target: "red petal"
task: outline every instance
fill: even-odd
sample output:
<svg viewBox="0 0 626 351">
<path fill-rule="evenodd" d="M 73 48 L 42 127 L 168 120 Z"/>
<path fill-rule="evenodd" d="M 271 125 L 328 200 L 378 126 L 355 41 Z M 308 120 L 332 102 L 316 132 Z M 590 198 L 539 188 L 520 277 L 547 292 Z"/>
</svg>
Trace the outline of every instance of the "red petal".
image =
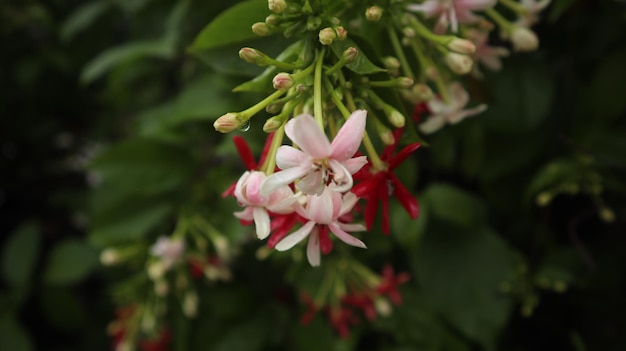
<svg viewBox="0 0 626 351">
<path fill-rule="evenodd" d="M 227 198 L 225 197 L 233 196 L 236 186 L 237 182 L 233 182 L 221 195 L 222 198 Z"/>
<path fill-rule="evenodd" d="M 393 194 L 399 201 L 405 209 L 412 219 L 416 219 L 419 214 L 419 207 L 418 202 L 393 173 L 388 173 L 394 187 Z"/>
<path fill-rule="evenodd" d="M 262 165 L 264 162 L 270 149 L 274 136 L 274 131 L 267 136 L 262 153 L 260 158 L 259 165 Z"/>
<path fill-rule="evenodd" d="M 257 169 L 257 165 L 254 159 L 254 157 L 247 143 L 243 137 L 239 136 L 234 136 L 233 141 L 242 160 L 244 164 L 248 170 L 253 170 Z"/>
<path fill-rule="evenodd" d="M 319 235 L 318 233 L 319 237 L 320 248 L 321 252 L 325 254 L 329 254 L 332 250 L 333 246 L 332 240 L 330 239 L 328 227 L 324 225 L 320 225 L 319 227 L 318 225 Z"/>
<path fill-rule="evenodd" d="M 406 146 L 390 160 L 389 161 L 389 170 L 393 170 L 395 168 L 410 156 L 411 152 L 412 153 L 420 147 L 420 143 L 413 143 Z"/>
<path fill-rule="evenodd" d="M 358 197 L 368 197 L 371 193 L 376 192 L 378 187 L 380 187 L 381 183 L 384 178 L 384 172 L 378 172 L 363 180 L 358 184 L 357 184 L 350 190 Z"/>
<path fill-rule="evenodd" d="M 366 226 L 368 230 L 371 230 L 376 217 L 377 207 L 378 209 L 379 196 L 379 192 L 375 191 L 370 194 L 367 200 L 364 216 Z"/>
<path fill-rule="evenodd" d="M 381 201 L 382 205 L 382 230 L 384 234 L 388 235 L 390 234 L 389 219 L 389 195 L 387 187 L 379 187 L 379 197 Z M 385 184 L 386 186 L 386 181 Z"/>
</svg>

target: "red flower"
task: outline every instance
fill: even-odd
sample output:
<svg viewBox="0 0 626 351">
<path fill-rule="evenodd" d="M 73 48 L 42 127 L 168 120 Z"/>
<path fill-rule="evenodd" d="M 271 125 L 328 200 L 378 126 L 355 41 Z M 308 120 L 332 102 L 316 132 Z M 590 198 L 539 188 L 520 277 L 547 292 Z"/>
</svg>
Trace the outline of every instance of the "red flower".
<svg viewBox="0 0 626 351">
<path fill-rule="evenodd" d="M 385 163 L 385 169 L 374 169 L 370 162 L 364 167 L 367 171 L 354 176 L 360 178 L 364 178 L 361 182 L 353 187 L 352 192 L 358 196 L 367 200 L 364 217 L 368 231 L 372 228 L 376 215 L 379 201 L 381 203 L 382 211 L 382 229 L 385 234 L 390 234 L 389 223 L 389 197 L 392 193 L 403 206 L 412 219 L 416 219 L 419 213 L 419 209 L 417 201 L 400 181 L 392 171 L 406 159 L 421 145 L 417 142 L 406 146 L 399 152 L 395 155 L 393 155 L 399 140 L 402 133 L 402 129 L 397 129 L 394 133 L 395 143 L 384 148 L 380 157 Z"/>
<path fill-rule="evenodd" d="M 327 309 L 327 314 L 330 324 L 337 332 L 341 338 L 345 338 L 349 337 L 349 326 L 353 325 L 357 325 L 359 323 L 359 319 L 353 315 L 352 310 L 346 307 L 332 307 Z"/>
<path fill-rule="evenodd" d="M 240 136 L 234 136 L 233 141 L 237 150 L 237 151 L 247 170 L 257 170 L 263 164 L 265 160 L 273 139 L 275 133 L 270 133 L 266 139 L 264 147 L 258 165 L 256 162 L 253 155 L 251 150 L 244 138 Z M 236 185 L 237 181 L 235 181 L 227 190 L 222 193 L 223 198 L 233 195 Z"/>
<path fill-rule="evenodd" d="M 142 340 L 139 344 L 139 349 L 142 351 L 169 351 L 168 345 L 171 341 L 171 332 L 167 329 L 163 329 L 159 335 L 155 338 L 150 340 Z"/>
<path fill-rule="evenodd" d="M 382 279 L 381 283 L 377 286 L 376 290 L 379 294 L 383 295 L 387 295 L 392 302 L 397 305 L 402 303 L 402 298 L 398 290 L 398 286 L 405 283 L 411 279 L 408 273 L 404 272 L 395 275 L 393 269 L 391 265 L 387 265 L 383 268 L 382 275 Z"/>
<path fill-rule="evenodd" d="M 341 301 L 345 304 L 349 305 L 362 310 L 366 317 L 371 321 L 376 319 L 377 313 L 375 307 L 374 302 L 371 296 L 367 294 L 362 294 L 355 293 L 344 296 Z"/>
</svg>

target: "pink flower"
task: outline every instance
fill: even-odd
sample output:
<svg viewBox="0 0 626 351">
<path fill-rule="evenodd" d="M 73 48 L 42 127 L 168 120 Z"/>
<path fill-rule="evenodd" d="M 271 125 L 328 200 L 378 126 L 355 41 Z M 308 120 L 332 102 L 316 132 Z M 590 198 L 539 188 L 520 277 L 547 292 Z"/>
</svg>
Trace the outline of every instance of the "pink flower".
<svg viewBox="0 0 626 351">
<path fill-rule="evenodd" d="M 175 264 L 179 262 L 183 255 L 185 248 L 185 244 L 183 240 L 177 239 L 172 239 L 168 237 L 164 236 L 160 236 L 155 244 L 153 244 L 150 251 L 152 255 L 160 258 L 163 263 L 165 271 L 172 268 Z"/>
<path fill-rule="evenodd" d="M 437 22 L 435 28 L 435 32 L 440 33 L 445 32 L 449 24 L 453 32 L 458 32 L 458 23 L 473 23 L 481 19 L 471 11 L 488 9 L 496 5 L 497 0 L 428 0 L 419 4 L 412 4 L 407 6 L 408 10 L 422 13 L 428 18 L 437 17 Z"/>
<path fill-rule="evenodd" d="M 263 164 L 266 158 L 275 133 L 270 133 L 267 137 L 265 143 L 258 165 L 256 162 L 253 155 L 251 150 L 244 138 L 240 136 L 234 136 L 233 141 L 237 150 L 237 151 L 247 170 L 251 171 L 256 170 Z M 222 192 L 222 197 L 227 197 L 233 195 L 237 182 L 233 182 L 226 191 Z"/>
<path fill-rule="evenodd" d="M 246 171 L 239 180 L 235 188 L 234 194 L 240 205 L 247 207 L 242 211 L 234 213 L 235 217 L 245 220 L 254 220 L 257 235 L 259 239 L 264 239 L 270 234 L 270 219 L 268 211 L 280 214 L 286 214 L 294 211 L 293 204 L 297 200 L 292 191 L 288 186 L 283 186 L 276 189 L 268 196 L 263 196 L 260 192 L 261 183 L 266 179 L 265 173 L 258 171 Z"/>
<path fill-rule="evenodd" d="M 502 47 L 493 47 L 488 45 L 488 32 L 474 29 L 471 29 L 467 31 L 468 38 L 476 45 L 476 50 L 472 56 L 477 61 L 492 71 L 500 71 L 502 67 L 501 58 L 509 56 L 509 50 Z M 478 70 L 478 65 L 474 65 L 472 73 L 475 77 L 482 78 L 482 73 Z"/>
<path fill-rule="evenodd" d="M 358 199 L 353 193 L 349 193 L 342 195 L 325 187 L 321 195 L 306 195 L 307 200 L 304 205 L 296 205 L 296 210 L 298 214 L 308 220 L 303 226 L 286 237 L 276 244 L 275 248 L 279 251 L 284 251 L 288 250 L 309 236 L 307 248 L 307 256 L 309 263 L 313 266 L 320 266 L 320 248 L 327 252 L 328 242 L 321 237 L 320 233 L 324 234 L 326 227 L 338 238 L 345 243 L 357 247 L 366 248 L 364 243 L 346 232 L 347 231 L 362 231 L 366 230 L 365 226 L 358 224 L 350 224 L 339 222 L 339 218 L 352 210 Z"/>
<path fill-rule="evenodd" d="M 432 115 L 427 118 L 427 120 L 419 125 L 419 129 L 426 134 L 431 134 L 442 128 L 446 124 L 456 124 L 467 117 L 475 115 L 486 110 L 487 106 L 482 104 L 470 109 L 463 109 L 469 101 L 469 95 L 460 83 L 454 82 L 447 87 L 449 100 L 446 104 L 441 98 L 434 98 L 427 103 Z"/>
<path fill-rule="evenodd" d="M 283 170 L 267 177 L 261 186 L 261 194 L 266 195 L 281 187 L 300 179 L 296 186 L 300 190 L 307 194 L 321 194 L 327 185 L 336 192 L 344 192 L 350 190 L 353 184 L 352 175 L 368 162 L 365 156 L 351 158 L 359 148 L 365 129 L 366 111 L 359 110 L 354 112 L 341 128 L 331 144 L 324 132 L 318 125 L 313 116 L 305 114 L 293 118 L 285 125 L 285 131 L 287 135 L 301 150 L 284 145 L 278 149 L 276 157 L 277 166 Z"/>
</svg>

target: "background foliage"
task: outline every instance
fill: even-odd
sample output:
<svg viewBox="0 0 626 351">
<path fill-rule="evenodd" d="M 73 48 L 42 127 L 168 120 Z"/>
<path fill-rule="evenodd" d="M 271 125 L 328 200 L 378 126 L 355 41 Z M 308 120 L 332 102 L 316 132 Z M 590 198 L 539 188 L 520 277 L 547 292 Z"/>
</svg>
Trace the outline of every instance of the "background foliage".
<svg viewBox="0 0 626 351">
<path fill-rule="evenodd" d="M 211 123 L 224 112 L 241 109 L 259 97 L 253 93 L 232 94 L 230 90 L 259 71 L 237 58 L 237 49 L 248 44 L 272 53 L 271 43 L 254 37 L 252 32 L 235 32 L 239 43 L 202 47 L 202 27 L 233 3 L 224 1 L 102 0 L 84 2 L 28 0 L 0 2 L 0 119 L 0 218 L 1 242 L 0 350 L 110 350 L 106 326 L 115 316 L 110 296 L 120 278 L 142 272 L 143 266 L 104 271 L 97 261 L 101 248 L 131 242 L 152 243 L 158 235 L 170 234 L 178 216 L 202 214 L 242 249 L 232 266 L 232 282 L 196 285 L 201 299 L 198 317 L 191 321 L 176 313 L 170 314 L 174 350 L 471 350 L 626 350 L 624 313 L 626 284 L 626 137 L 626 7 L 622 1 L 554 0 L 537 30 L 542 41 L 540 51 L 506 59 L 503 71 L 469 83 L 474 99 L 488 103 L 490 110 L 455 127 L 446 128 L 429 139 L 430 147 L 419 149 L 415 163 L 398 172 L 418 193 L 422 216 L 413 223 L 395 206 L 390 238 L 378 233 L 367 234 L 377 249 L 354 254 L 377 270 L 386 262 L 411 273 L 412 281 L 401 288 L 405 302 L 390 315 L 355 327 L 349 339 L 341 340 L 320 316 L 307 327 L 296 323 L 303 311 L 282 259 L 258 261 L 254 254 L 261 244 L 249 238 L 250 228 L 240 227 L 230 214 L 237 208 L 233 200 L 223 200 L 218 196 L 244 170 L 228 137 L 215 133 Z M 264 138 L 256 121 L 245 135 L 259 151 Z M 250 10 L 250 24 L 266 15 Z M 262 0 L 244 5 L 256 7 Z"/>
</svg>

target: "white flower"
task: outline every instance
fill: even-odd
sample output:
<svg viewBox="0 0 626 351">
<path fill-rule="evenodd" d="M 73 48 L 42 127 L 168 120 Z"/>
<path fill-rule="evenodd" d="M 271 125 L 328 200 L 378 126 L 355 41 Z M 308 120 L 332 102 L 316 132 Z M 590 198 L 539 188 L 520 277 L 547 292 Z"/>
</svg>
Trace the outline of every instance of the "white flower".
<svg viewBox="0 0 626 351">
<path fill-rule="evenodd" d="M 446 31 L 449 24 L 453 32 L 458 32 L 458 23 L 473 23 L 478 21 L 479 17 L 475 15 L 472 11 L 479 10 L 483 10 L 491 8 L 496 4 L 497 0 L 428 0 L 419 4 L 412 4 L 407 6 L 408 10 L 422 13 L 428 18 L 437 17 L 437 22 L 435 28 L 435 32 L 441 33 Z"/>
<path fill-rule="evenodd" d="M 181 240 L 168 238 L 170 237 L 160 236 L 157 241 L 151 248 L 151 254 L 156 257 L 160 258 L 163 265 L 163 269 L 166 271 L 175 265 L 180 260 L 185 249 L 185 243 Z"/>
<path fill-rule="evenodd" d="M 469 101 L 469 95 L 459 82 L 454 82 L 448 86 L 447 90 L 449 99 L 447 103 L 439 98 L 434 98 L 427 103 L 432 115 L 424 122 L 419 125 L 419 129 L 426 134 L 431 134 L 442 128 L 446 124 L 456 124 L 467 117 L 475 115 L 486 110 L 487 106 L 483 104 L 470 109 L 463 109 Z"/>
</svg>

